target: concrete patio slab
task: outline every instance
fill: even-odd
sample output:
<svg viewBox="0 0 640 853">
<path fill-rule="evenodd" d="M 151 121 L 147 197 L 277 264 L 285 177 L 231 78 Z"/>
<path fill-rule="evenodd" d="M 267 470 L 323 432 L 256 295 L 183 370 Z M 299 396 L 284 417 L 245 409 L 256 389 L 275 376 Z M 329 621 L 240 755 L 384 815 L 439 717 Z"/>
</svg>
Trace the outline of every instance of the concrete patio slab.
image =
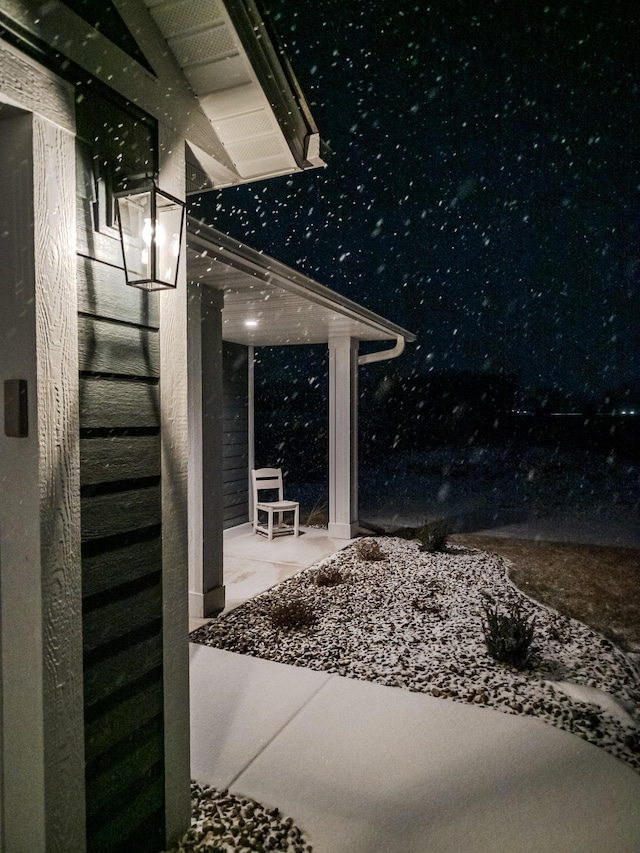
<svg viewBox="0 0 640 853">
<path fill-rule="evenodd" d="M 225 531 L 223 547 L 224 573 L 226 598 L 225 613 L 308 567 L 312 566 L 353 543 L 355 539 L 348 540 L 329 537 L 326 529 L 306 527 L 300 527 L 300 536 L 287 535 L 279 536 L 270 541 L 266 537 L 254 534 L 250 523 Z M 193 631 L 210 621 L 209 617 L 205 619 L 190 617 L 188 630 Z"/>
<path fill-rule="evenodd" d="M 640 775 L 604 751 L 545 723 L 378 685 L 199 647 L 192 652 L 192 775 L 200 782 L 230 787 L 233 791 L 282 810 L 308 832 L 315 853 L 371 853 L 372 849 L 392 853 L 526 853 L 601 853 L 605 850 L 637 853 L 640 836 Z"/>
<path fill-rule="evenodd" d="M 241 604 L 267 590 L 296 574 L 304 568 L 296 564 L 237 557 L 228 557 L 225 572 L 226 604 L 224 612 L 228 612 Z"/>
<path fill-rule="evenodd" d="M 353 540 L 330 537 L 325 528 L 300 527 L 300 534 L 297 538 L 291 534 L 277 536 L 272 540 L 268 540 L 265 536 L 253 533 L 251 525 L 247 524 L 225 531 L 224 537 L 225 570 L 227 558 L 239 558 L 260 561 L 291 564 L 300 567 L 308 566 L 348 546 Z"/>
</svg>

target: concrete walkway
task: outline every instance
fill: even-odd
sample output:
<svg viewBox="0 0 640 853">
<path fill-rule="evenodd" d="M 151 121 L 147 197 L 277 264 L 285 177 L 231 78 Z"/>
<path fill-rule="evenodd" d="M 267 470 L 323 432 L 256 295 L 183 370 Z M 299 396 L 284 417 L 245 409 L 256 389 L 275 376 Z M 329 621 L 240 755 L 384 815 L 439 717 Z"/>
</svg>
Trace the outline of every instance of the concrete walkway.
<svg viewBox="0 0 640 853">
<path fill-rule="evenodd" d="M 279 809 L 307 832 L 315 853 L 605 853 L 637 853 L 640 849 L 640 775 L 606 752 L 545 723 L 397 689 L 257 659 L 199 645 L 191 645 L 192 775 L 197 781 L 224 788 Z"/>
</svg>

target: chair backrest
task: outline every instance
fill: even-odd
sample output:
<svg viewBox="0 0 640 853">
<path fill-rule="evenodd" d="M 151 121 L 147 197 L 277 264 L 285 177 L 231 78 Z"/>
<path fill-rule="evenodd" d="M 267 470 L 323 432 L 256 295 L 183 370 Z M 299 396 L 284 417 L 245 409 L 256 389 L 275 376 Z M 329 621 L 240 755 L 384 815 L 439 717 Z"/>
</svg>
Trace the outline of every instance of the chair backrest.
<svg viewBox="0 0 640 853">
<path fill-rule="evenodd" d="M 260 469 L 253 469 L 251 473 L 252 483 L 253 499 L 254 507 L 259 501 L 259 492 L 263 490 L 278 490 L 278 500 L 283 500 L 283 486 L 282 469 L 278 468 L 262 468 Z"/>
</svg>

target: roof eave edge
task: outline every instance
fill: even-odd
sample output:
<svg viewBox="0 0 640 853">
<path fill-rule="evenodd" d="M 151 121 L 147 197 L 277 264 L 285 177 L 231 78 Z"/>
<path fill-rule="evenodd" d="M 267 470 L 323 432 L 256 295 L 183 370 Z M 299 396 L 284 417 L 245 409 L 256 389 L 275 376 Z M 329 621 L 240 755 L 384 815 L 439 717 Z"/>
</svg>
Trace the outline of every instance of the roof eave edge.
<svg viewBox="0 0 640 853">
<path fill-rule="evenodd" d="M 271 280 L 293 292 L 304 292 L 307 296 L 312 293 L 316 301 L 327 306 L 338 304 L 341 309 L 354 318 L 388 335 L 390 339 L 400 337 L 409 342 L 416 341 L 416 335 L 359 304 L 321 284 L 279 261 L 246 245 L 235 239 L 192 217 L 187 218 L 187 240 L 200 245 L 204 248 L 213 248 L 224 254 L 236 255 L 255 272 L 256 277 L 264 279 L 266 273 Z"/>
</svg>

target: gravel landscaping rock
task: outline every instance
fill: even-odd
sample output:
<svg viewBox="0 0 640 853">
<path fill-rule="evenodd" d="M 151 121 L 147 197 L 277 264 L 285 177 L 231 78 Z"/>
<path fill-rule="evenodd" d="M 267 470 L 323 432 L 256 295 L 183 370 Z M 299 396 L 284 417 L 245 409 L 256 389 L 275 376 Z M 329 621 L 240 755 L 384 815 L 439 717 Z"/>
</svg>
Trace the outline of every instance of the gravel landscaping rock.
<svg viewBox="0 0 640 853">
<path fill-rule="evenodd" d="M 507 578 L 508 562 L 499 556 L 455 546 L 436 554 L 419 551 L 418 543 L 390 537 L 376 539 L 388 559 L 372 561 L 362 559 L 355 544 L 191 633 L 191 641 L 257 657 L 379 683 L 514 714 L 539 718 L 607 750 L 640 772 L 640 683 L 637 670 L 629 658 L 596 632 L 525 597 Z M 535 617 L 535 656 L 528 669 L 518 670 L 494 661 L 487 652 L 482 625 L 485 604 L 493 604 L 506 611 L 514 605 L 529 619 Z M 315 618 L 308 626 L 273 625 L 271 612 L 294 600 L 313 612 Z M 330 570 L 343 582 L 317 584 L 314 579 Z"/>
<path fill-rule="evenodd" d="M 192 826 L 177 846 L 173 847 L 169 853 L 226 853 L 232 851 L 239 853 L 274 851 L 285 853 L 311 853 L 312 847 L 305 839 L 301 830 L 293 823 L 292 819 L 281 816 L 277 809 L 269 809 L 251 800 L 233 795 L 226 790 L 222 791 L 192 783 Z"/>
</svg>

